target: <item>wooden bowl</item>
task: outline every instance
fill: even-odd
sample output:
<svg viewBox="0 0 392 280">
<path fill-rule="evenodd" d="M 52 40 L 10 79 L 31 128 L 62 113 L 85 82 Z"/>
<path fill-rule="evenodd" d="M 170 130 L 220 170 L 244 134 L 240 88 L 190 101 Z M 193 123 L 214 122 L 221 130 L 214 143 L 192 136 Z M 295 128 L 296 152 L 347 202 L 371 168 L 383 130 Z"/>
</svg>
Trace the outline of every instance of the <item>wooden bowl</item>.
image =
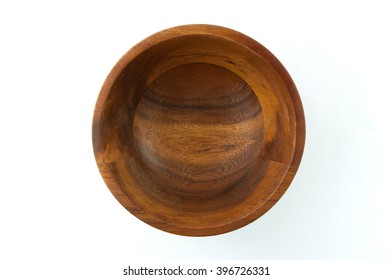
<svg viewBox="0 0 392 280">
<path fill-rule="evenodd" d="M 126 209 L 141 220 L 159 229 L 180 235 L 199 236 L 219 234 L 237 229 L 255 220 L 272 207 L 288 188 L 298 168 L 304 148 L 305 132 L 304 114 L 297 89 L 285 68 L 267 49 L 249 37 L 230 29 L 208 25 L 188 25 L 171 28 L 155 34 L 139 43 L 123 56 L 106 79 L 97 101 L 93 123 L 93 144 L 96 161 L 103 178 L 111 192 Z"/>
</svg>

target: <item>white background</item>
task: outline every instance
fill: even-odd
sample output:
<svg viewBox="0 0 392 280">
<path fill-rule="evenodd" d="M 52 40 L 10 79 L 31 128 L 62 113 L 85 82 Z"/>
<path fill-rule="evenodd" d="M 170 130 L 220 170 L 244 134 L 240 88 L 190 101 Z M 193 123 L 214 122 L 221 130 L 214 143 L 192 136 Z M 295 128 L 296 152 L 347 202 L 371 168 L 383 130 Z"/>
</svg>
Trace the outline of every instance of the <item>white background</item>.
<svg viewBox="0 0 392 280">
<path fill-rule="evenodd" d="M 16 1 L 0 2 L 0 249 L 2 279 L 21 279 L 29 275 L 36 279 L 108 279 L 133 260 L 155 259 L 392 259 L 392 187 L 390 176 L 392 164 L 391 104 L 392 58 L 391 8 L 386 1 L 223 1 L 147 1 Z M 125 210 L 110 193 L 100 176 L 93 156 L 91 138 L 92 115 L 100 87 L 113 66 L 128 49 L 144 38 L 165 28 L 189 23 L 207 23 L 225 26 L 246 34 L 263 44 L 283 63 L 296 83 L 304 105 L 307 124 L 307 140 L 302 163 L 295 179 L 286 194 L 269 212 L 255 222 L 239 230 L 224 235 L 202 238 L 181 237 L 157 230 L 141 222 Z"/>
</svg>

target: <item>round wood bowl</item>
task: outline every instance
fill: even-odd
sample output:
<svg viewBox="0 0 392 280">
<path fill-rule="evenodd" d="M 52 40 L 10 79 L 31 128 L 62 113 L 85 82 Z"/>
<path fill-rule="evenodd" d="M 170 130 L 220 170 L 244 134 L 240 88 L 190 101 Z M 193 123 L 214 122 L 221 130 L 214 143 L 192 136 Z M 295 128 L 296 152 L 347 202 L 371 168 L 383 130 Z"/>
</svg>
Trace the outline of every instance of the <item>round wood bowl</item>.
<svg viewBox="0 0 392 280">
<path fill-rule="evenodd" d="M 281 63 L 264 47 L 252 39 L 231 29 L 208 25 L 189 25 L 171 28 L 155 34 L 139 43 L 123 56 L 106 79 L 97 101 L 93 122 L 93 144 L 96 161 L 103 178 L 116 199 L 130 212 L 143 221 L 162 230 L 181 235 L 202 236 L 219 234 L 237 229 L 255 220 L 271 208 L 288 188 L 298 168 L 304 148 L 305 132 L 304 114 L 299 95 L 291 78 Z"/>
</svg>

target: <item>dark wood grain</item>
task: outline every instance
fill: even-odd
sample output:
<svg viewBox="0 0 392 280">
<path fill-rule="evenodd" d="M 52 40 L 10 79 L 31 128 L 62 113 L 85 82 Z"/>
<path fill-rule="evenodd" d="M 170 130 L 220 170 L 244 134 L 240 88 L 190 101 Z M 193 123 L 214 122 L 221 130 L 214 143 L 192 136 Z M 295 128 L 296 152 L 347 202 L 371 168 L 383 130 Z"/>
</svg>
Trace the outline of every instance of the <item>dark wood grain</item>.
<svg viewBox="0 0 392 280">
<path fill-rule="evenodd" d="M 208 25 L 187 25 L 164 30 L 144 40 L 129 51 L 115 66 L 105 82 L 97 101 L 93 123 L 93 147 L 98 167 L 107 185 L 119 202 L 132 213 L 145 222 L 160 229 L 177 234 L 197 236 L 219 234 L 239 228 L 258 218 L 271 208 L 284 193 L 293 179 L 299 165 L 304 148 L 305 132 L 304 116 L 300 98 L 293 82 L 281 63 L 266 49 L 254 40 L 238 32 L 221 27 Z"/>
</svg>

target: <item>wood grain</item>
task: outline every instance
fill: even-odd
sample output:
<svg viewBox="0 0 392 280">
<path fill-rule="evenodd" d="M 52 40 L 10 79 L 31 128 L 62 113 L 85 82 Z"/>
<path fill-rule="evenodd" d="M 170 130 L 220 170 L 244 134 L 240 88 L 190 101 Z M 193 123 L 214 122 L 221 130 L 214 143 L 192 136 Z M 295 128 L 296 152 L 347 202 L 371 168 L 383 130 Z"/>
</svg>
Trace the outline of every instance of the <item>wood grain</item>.
<svg viewBox="0 0 392 280">
<path fill-rule="evenodd" d="M 239 228 L 258 218 L 271 208 L 290 185 L 298 168 L 304 148 L 305 128 L 303 109 L 296 87 L 281 63 L 265 48 L 247 36 L 226 28 L 208 25 L 187 25 L 164 30 L 144 40 L 129 51 L 116 65 L 106 80 L 97 101 L 93 122 L 93 147 L 98 167 L 107 185 L 119 202 L 134 215 L 150 225 L 169 232 L 184 235 L 198 236 L 219 234 Z"/>
</svg>

